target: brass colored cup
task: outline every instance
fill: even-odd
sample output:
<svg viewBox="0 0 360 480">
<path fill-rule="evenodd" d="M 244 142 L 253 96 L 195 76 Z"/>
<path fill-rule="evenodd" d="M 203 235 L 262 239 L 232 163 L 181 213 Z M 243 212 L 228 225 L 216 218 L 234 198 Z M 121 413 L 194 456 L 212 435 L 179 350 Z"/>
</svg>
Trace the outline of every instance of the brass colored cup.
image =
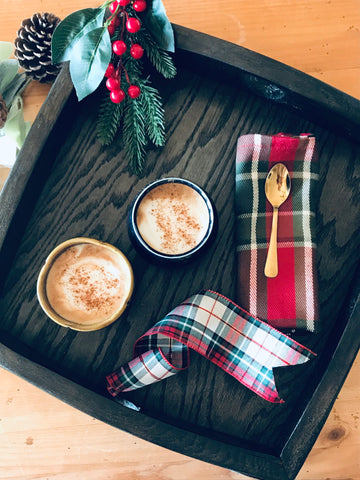
<svg viewBox="0 0 360 480">
<path fill-rule="evenodd" d="M 73 329 L 79 331 L 92 331 L 101 329 L 111 324 L 121 316 L 126 308 L 132 296 L 134 285 L 134 277 L 132 268 L 130 263 L 124 254 L 113 245 L 90 238 L 84 237 L 76 237 L 68 240 L 62 243 L 52 250 L 45 262 L 39 274 L 37 284 L 37 294 L 38 300 L 42 308 L 48 317 L 61 326 Z M 46 287 L 48 275 L 56 258 L 68 248 L 80 244 L 92 244 L 110 250 L 121 258 L 127 267 L 130 280 L 130 285 L 128 291 L 120 308 L 109 317 L 100 319 L 90 323 L 78 323 L 60 316 L 54 309 L 48 300 Z"/>
</svg>

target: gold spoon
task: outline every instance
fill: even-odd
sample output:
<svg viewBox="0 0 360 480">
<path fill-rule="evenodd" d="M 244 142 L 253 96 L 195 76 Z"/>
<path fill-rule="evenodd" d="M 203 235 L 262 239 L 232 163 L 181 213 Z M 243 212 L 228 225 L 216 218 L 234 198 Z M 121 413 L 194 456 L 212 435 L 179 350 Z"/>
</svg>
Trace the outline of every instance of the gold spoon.
<svg viewBox="0 0 360 480">
<path fill-rule="evenodd" d="M 265 193 L 268 200 L 273 207 L 273 215 L 269 249 L 268 250 L 264 273 L 266 277 L 273 278 L 278 275 L 277 246 L 277 236 L 278 214 L 279 207 L 282 205 L 289 195 L 291 187 L 291 182 L 288 170 L 282 163 L 276 163 L 271 169 L 266 177 L 265 186 Z"/>
</svg>

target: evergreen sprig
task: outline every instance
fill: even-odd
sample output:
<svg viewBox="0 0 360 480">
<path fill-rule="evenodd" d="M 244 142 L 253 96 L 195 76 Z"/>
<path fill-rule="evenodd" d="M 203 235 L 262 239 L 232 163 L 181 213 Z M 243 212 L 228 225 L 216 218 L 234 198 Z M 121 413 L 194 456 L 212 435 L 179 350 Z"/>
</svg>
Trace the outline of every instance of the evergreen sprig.
<svg viewBox="0 0 360 480">
<path fill-rule="evenodd" d="M 166 138 L 164 116 L 164 110 L 158 90 L 150 84 L 148 79 L 139 79 L 138 83 L 141 89 L 142 94 L 136 99 L 131 99 L 127 98 L 119 104 L 115 104 L 111 102 L 107 95 L 103 99 L 99 111 L 97 126 L 97 134 L 101 143 L 106 146 L 110 145 L 113 141 L 118 131 L 121 130 L 122 134 L 123 146 L 125 155 L 128 160 L 131 171 L 139 176 L 142 172 L 145 164 L 146 148 L 150 143 L 157 147 L 164 146 Z"/>
<path fill-rule="evenodd" d="M 119 104 L 113 104 L 106 90 L 100 106 L 97 123 L 97 134 L 100 141 L 103 145 L 110 145 L 118 133 L 122 135 L 124 153 L 129 163 L 130 169 L 138 175 L 142 172 L 145 164 L 146 150 L 150 143 L 157 147 L 164 146 L 166 137 L 165 130 L 165 116 L 160 93 L 151 83 L 149 72 L 146 72 L 148 78 L 144 78 L 144 64 L 142 60 L 134 59 L 129 53 L 132 44 L 137 43 L 142 46 L 151 66 L 166 79 L 173 78 L 176 74 L 176 68 L 170 55 L 160 46 L 147 28 L 146 23 L 142 21 L 142 29 L 131 36 L 120 36 L 127 45 L 127 50 L 121 57 L 121 66 L 120 81 L 122 88 L 131 84 L 139 86 L 142 94 L 136 99 L 127 97 Z M 119 65 L 119 58 L 112 54 L 112 62 Z M 115 40 L 119 35 L 119 30 L 112 36 Z"/>
<path fill-rule="evenodd" d="M 91 94 L 105 82 L 111 93 L 106 90 L 106 96 L 100 103 L 96 127 L 98 138 L 103 145 L 109 145 L 119 133 L 123 136 L 124 149 L 132 169 L 140 174 L 145 163 L 146 147 L 151 141 L 155 146 L 163 146 L 165 141 L 164 111 L 159 92 L 150 83 L 150 72 L 145 72 L 145 65 L 152 67 L 166 79 L 173 78 L 177 73 L 170 53 L 175 51 L 173 28 L 166 15 L 162 0 L 150 0 L 134 2 L 117 2 L 113 0 L 105 0 L 101 6 L 96 8 L 86 8 L 72 13 L 59 23 L 52 36 L 52 62 L 57 63 L 70 61 L 70 74 L 79 102 Z M 143 56 L 149 60 L 143 63 Z"/>
<path fill-rule="evenodd" d="M 167 51 L 160 48 L 150 33 L 145 29 L 143 29 L 138 32 L 137 37 L 137 41 L 143 45 L 146 53 L 150 61 L 153 66 L 164 78 L 169 79 L 174 78 L 177 72 L 174 64 L 172 58 Z"/>
<path fill-rule="evenodd" d="M 108 95 L 102 99 L 99 110 L 97 122 L 96 126 L 97 136 L 99 140 L 102 145 L 106 146 L 110 145 L 113 141 L 118 130 L 123 116 L 124 107 L 124 103 L 116 104 L 109 100 Z"/>
<path fill-rule="evenodd" d="M 123 137 L 125 155 L 128 159 L 131 171 L 137 175 L 140 175 L 143 170 L 146 152 L 146 147 L 148 142 L 145 129 L 145 119 L 143 113 L 141 102 L 138 98 L 133 101 L 127 101 L 124 111 L 123 126 Z"/>
<path fill-rule="evenodd" d="M 153 144 L 158 147 L 165 145 L 165 131 L 164 110 L 158 90 L 152 86 L 146 81 L 141 81 L 141 89 L 144 94 L 138 98 L 146 119 L 146 133 Z"/>
</svg>

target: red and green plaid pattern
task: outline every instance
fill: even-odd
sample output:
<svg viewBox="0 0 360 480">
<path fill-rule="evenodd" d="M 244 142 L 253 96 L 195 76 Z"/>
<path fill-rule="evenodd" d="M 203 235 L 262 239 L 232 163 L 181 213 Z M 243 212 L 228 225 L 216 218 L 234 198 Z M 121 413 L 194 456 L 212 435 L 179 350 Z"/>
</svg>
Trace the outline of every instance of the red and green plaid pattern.
<svg viewBox="0 0 360 480">
<path fill-rule="evenodd" d="M 281 134 L 270 136 L 255 134 L 241 136 L 238 140 L 236 156 L 236 229 L 238 272 L 238 292 L 237 301 L 253 315 L 280 329 L 300 329 L 312 332 L 316 330 L 318 318 L 317 277 L 315 255 L 316 246 L 315 237 L 315 215 L 316 193 L 318 181 L 318 164 L 316 152 L 315 137 L 307 134 L 296 136 Z M 291 195 L 279 209 L 278 230 L 278 276 L 274 278 L 265 278 L 264 269 L 271 230 L 272 208 L 265 196 L 265 181 L 268 171 L 279 161 L 288 168 L 291 179 Z"/>
<path fill-rule="evenodd" d="M 189 347 L 220 367 L 265 400 L 276 403 L 283 402 L 279 397 L 276 387 L 272 368 L 277 367 L 301 364 L 314 357 L 314 353 L 269 325 L 251 316 L 230 300 L 215 292 L 206 290 L 189 298 L 173 310 L 164 318 L 137 340 L 134 349 L 134 359 L 115 372 L 107 376 L 108 391 L 114 396 L 121 392 L 137 389 L 166 378 L 189 366 Z"/>
</svg>

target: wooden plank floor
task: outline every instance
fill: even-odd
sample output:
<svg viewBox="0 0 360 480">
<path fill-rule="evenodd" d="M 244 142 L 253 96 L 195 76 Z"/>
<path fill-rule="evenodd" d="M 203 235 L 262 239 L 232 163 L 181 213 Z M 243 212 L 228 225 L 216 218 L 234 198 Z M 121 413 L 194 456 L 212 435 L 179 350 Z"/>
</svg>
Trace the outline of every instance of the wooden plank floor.
<svg viewBox="0 0 360 480">
<path fill-rule="evenodd" d="M 0 479 L 5 480 L 123 480 L 185 480 L 195 478 L 199 480 L 244 480 L 248 477 L 168 451 L 120 431 L 86 415 L 52 397 L 9 372 L 0 368 Z M 163 0 L 171 21 L 230 41 L 269 56 L 308 73 L 360 99 L 360 0 L 255 0 L 203 0 L 197 3 L 186 0 Z M 360 480 L 360 358 L 359 354 L 319 437 L 296 480 Z M 96 6 L 102 3 L 92 0 L 28 0 L 20 4 L 14 0 L 0 0 L 0 40 L 13 41 L 22 20 L 37 12 L 49 11 L 63 18 L 70 12 L 87 7 Z M 33 121 L 50 87 L 33 82 L 26 90 L 24 98 L 25 118 Z M 0 182 L 6 178 L 8 169 L 1 168 L 0 154 Z"/>
</svg>

